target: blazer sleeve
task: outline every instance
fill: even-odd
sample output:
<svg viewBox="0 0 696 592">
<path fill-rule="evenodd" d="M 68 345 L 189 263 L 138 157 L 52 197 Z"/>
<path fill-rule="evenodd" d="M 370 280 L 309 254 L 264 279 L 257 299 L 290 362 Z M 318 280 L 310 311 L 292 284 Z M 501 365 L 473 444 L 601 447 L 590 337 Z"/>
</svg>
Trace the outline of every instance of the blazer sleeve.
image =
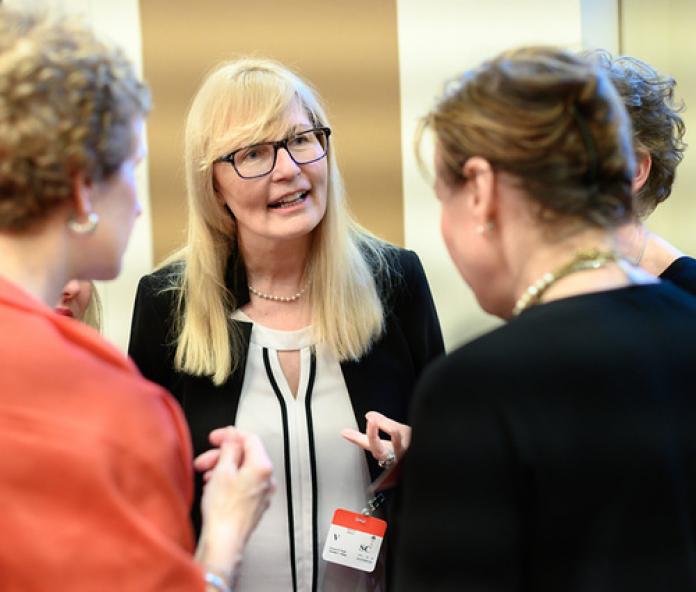
<svg viewBox="0 0 696 592">
<path fill-rule="evenodd" d="M 136 294 L 128 349 L 128 353 L 144 377 L 164 387 L 171 392 L 176 392 L 173 388 L 174 374 L 173 368 L 174 338 L 172 331 L 173 306 L 174 306 L 173 292 L 162 291 L 162 280 L 154 275 L 141 277 Z"/>
<path fill-rule="evenodd" d="M 688 256 L 682 256 L 673 262 L 659 277 L 669 281 L 683 290 L 692 295 L 696 295 L 696 259 Z"/>
<path fill-rule="evenodd" d="M 415 252 L 401 249 L 399 259 L 401 275 L 400 287 L 397 291 L 394 308 L 397 315 L 401 321 L 400 325 L 408 342 L 417 376 L 419 376 L 428 364 L 444 352 L 444 343 L 438 317 L 426 275 L 420 260 Z"/>
<path fill-rule="evenodd" d="M 483 382 L 478 380 L 475 365 L 467 364 L 466 359 L 448 357 L 436 362 L 427 370 L 415 391 L 412 412 L 413 440 L 405 461 L 398 520 L 399 536 L 397 543 L 394 590 L 404 591 L 417 590 L 449 591 L 454 590 L 485 590 L 491 592 L 510 592 L 520 589 L 522 520 L 516 490 L 516 474 L 518 463 L 501 414 L 491 399 L 490 387 L 483 390 Z"/>
</svg>

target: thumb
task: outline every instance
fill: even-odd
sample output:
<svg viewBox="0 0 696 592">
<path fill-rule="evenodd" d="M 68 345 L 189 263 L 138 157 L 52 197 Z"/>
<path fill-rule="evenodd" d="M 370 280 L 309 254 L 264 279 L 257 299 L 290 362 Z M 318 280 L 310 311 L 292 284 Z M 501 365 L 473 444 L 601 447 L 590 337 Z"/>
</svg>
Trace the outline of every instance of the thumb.
<svg viewBox="0 0 696 592">
<path fill-rule="evenodd" d="M 232 473 L 236 473 L 241 459 L 241 451 L 239 445 L 225 438 L 220 445 L 220 453 L 216 468 L 222 470 L 227 471 Z"/>
<path fill-rule="evenodd" d="M 243 442 L 244 450 L 244 465 L 248 464 L 255 465 L 260 468 L 272 469 L 272 464 L 264 447 L 260 439 L 255 434 L 246 434 Z"/>
</svg>

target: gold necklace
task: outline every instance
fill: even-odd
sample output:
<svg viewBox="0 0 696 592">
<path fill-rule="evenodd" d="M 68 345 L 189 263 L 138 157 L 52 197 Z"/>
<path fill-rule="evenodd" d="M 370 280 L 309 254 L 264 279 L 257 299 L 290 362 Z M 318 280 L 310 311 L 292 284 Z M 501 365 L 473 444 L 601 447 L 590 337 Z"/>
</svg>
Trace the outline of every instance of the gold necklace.
<svg viewBox="0 0 696 592">
<path fill-rule="evenodd" d="M 595 249 L 578 251 L 570 261 L 556 270 L 545 274 L 526 289 L 516 302 L 512 312 L 512 317 L 517 316 L 524 310 L 540 301 L 544 293 L 557 281 L 570 274 L 580 271 L 600 268 L 618 259 L 617 253 Z"/>
</svg>

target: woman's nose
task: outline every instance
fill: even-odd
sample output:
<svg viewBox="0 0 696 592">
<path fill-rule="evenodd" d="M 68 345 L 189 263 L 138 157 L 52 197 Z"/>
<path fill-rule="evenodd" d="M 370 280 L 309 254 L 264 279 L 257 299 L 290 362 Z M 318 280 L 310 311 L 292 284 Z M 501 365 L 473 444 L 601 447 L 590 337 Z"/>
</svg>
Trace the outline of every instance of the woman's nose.
<svg viewBox="0 0 696 592">
<path fill-rule="evenodd" d="M 79 294 L 80 290 L 80 285 L 78 280 L 70 280 L 64 287 L 62 295 L 65 300 L 70 300 L 75 298 Z"/>
<path fill-rule="evenodd" d="M 282 147 L 278 149 L 275 166 L 273 170 L 273 179 L 280 179 L 289 177 L 291 178 L 297 176 L 301 171 L 300 167 L 291 157 L 287 149 Z"/>
</svg>

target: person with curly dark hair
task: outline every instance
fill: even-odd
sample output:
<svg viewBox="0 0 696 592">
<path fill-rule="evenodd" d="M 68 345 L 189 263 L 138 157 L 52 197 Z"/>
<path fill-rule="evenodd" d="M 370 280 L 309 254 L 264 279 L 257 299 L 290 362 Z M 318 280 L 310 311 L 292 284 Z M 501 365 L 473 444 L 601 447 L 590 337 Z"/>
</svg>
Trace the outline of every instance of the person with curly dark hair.
<svg viewBox="0 0 696 592">
<path fill-rule="evenodd" d="M 672 77 L 661 73 L 644 61 L 630 56 L 614 57 L 603 49 L 587 54 L 606 71 L 622 99 L 631 120 L 637 166 L 634 181 L 637 219 L 622 230 L 620 237 L 630 258 L 649 272 L 669 281 L 692 293 L 696 293 L 696 261 L 645 227 L 644 222 L 660 203 L 664 202 L 671 194 L 677 168 L 682 161 L 686 147 L 684 139 L 686 128 L 681 116 L 684 106 L 675 96 L 677 81 Z"/>
</svg>

